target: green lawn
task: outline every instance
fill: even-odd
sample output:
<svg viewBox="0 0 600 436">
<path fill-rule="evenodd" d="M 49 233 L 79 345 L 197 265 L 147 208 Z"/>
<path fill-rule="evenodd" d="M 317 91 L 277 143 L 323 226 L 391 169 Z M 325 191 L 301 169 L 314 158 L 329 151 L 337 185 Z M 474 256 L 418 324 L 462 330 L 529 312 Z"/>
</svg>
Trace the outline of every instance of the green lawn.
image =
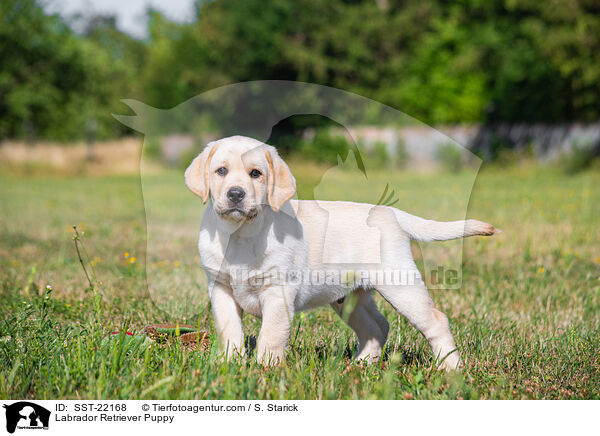
<svg viewBox="0 0 600 436">
<path fill-rule="evenodd" d="M 205 352 L 188 351 L 172 344 L 122 354 L 119 347 L 103 348 L 99 345 L 106 332 L 125 329 L 139 331 L 145 324 L 184 321 L 213 331 L 204 280 L 195 250 L 200 202 L 184 189 L 181 172 L 167 171 L 144 176 L 144 194 L 149 207 L 147 221 L 139 176 L 84 177 L 0 175 L 0 398 L 55 398 L 344 399 L 437 399 L 478 398 L 509 399 L 600 398 L 600 229 L 600 175 L 591 171 L 569 177 L 557 170 L 528 168 L 484 168 L 479 174 L 470 199 L 463 194 L 471 183 L 467 174 L 418 175 L 399 172 L 371 173 L 369 183 L 386 182 L 396 190 L 399 208 L 431 218 L 459 219 L 455 211 L 468 206 L 468 216 L 490 222 L 504 231 L 493 238 L 472 238 L 464 241 L 462 289 L 431 292 L 437 306 L 447 314 L 466 367 L 462 373 L 446 374 L 433 369 L 431 353 L 424 339 L 380 298 L 378 303 L 391 325 L 386 358 L 378 365 L 362 367 L 350 359 L 356 342 L 350 329 L 328 308 L 300 314 L 295 318 L 287 361 L 280 367 L 264 369 L 251 360 L 227 363 L 219 359 L 215 348 Z M 345 173 L 335 173 L 319 188 L 324 198 L 377 201 L 373 185 L 353 186 Z M 73 243 L 72 224 L 78 224 L 101 288 L 95 296 L 89 289 Z M 455 260 L 459 246 L 451 242 L 425 244 L 420 250 L 444 262 Z M 302 193 L 317 181 L 319 170 L 309 165 L 292 165 Z M 247 315 L 245 324 L 248 335 L 258 336 L 259 323 Z M 146 229 L 151 233 L 146 250 Z"/>
</svg>

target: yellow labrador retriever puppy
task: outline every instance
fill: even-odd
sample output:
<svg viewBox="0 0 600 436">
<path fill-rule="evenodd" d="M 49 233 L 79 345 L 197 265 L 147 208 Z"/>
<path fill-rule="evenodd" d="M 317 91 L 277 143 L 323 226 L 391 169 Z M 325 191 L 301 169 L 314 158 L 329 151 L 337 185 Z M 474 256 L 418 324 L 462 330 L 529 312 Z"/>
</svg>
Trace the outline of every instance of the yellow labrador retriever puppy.
<svg viewBox="0 0 600 436">
<path fill-rule="evenodd" d="M 185 181 L 188 188 L 205 202 L 211 199 L 202 219 L 198 246 L 202 263 L 209 280 L 208 290 L 219 341 L 227 355 L 244 352 L 243 311 L 263 319 L 257 346 L 257 358 L 264 363 L 274 363 L 284 358 L 294 312 L 329 304 L 340 314 L 347 313 L 345 319 L 358 336 L 357 358 L 371 362 L 379 359 L 390 327 L 374 303 L 371 290 L 376 290 L 423 334 L 430 344 L 439 367 L 455 370 L 461 363 L 446 316 L 435 308 L 412 257 L 410 239 L 424 241 L 452 239 L 475 235 L 491 235 L 498 232 L 492 225 L 475 220 L 440 222 L 422 219 L 391 207 L 347 202 L 291 201 L 296 191 L 296 182 L 288 167 L 273 147 L 248 137 L 234 136 L 209 143 L 201 154 L 197 156 L 185 172 Z M 354 297 L 343 300 L 350 292 Z M 336 244 L 324 244 L 326 239 Z"/>
</svg>

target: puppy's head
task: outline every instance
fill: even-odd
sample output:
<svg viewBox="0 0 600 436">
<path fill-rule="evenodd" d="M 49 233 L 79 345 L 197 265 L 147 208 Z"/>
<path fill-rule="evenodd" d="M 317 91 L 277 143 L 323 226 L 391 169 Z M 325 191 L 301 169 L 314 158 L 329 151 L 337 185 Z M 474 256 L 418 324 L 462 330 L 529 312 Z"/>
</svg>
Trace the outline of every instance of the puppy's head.
<svg viewBox="0 0 600 436">
<path fill-rule="evenodd" d="M 285 162 L 280 158 L 275 148 L 253 139 L 241 136 L 233 136 L 209 143 L 201 154 L 195 158 L 185 172 L 185 181 L 188 188 L 205 202 L 210 197 L 216 212 L 221 218 L 236 222 L 253 220 L 262 210 L 265 205 L 269 205 L 277 213 L 282 205 L 294 195 L 296 190 L 296 182 Z"/>
</svg>

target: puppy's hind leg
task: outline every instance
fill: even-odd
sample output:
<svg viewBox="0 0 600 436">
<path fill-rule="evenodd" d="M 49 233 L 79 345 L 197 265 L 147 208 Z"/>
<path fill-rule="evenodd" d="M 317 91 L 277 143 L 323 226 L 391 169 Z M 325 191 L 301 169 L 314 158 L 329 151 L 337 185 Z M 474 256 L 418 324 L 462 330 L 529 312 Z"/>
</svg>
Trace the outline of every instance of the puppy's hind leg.
<svg viewBox="0 0 600 436">
<path fill-rule="evenodd" d="M 386 319 L 379 311 L 372 297 L 371 292 L 363 289 L 358 289 L 346 298 L 343 303 L 332 303 L 331 305 L 338 315 L 356 332 L 358 339 L 358 346 L 356 354 L 358 360 L 362 360 L 371 363 L 377 362 L 381 356 L 383 347 L 386 341 L 389 329 L 389 325 Z M 347 309 L 351 309 L 349 314 L 345 313 Z M 354 304 L 353 308 L 348 305 Z"/>
<path fill-rule="evenodd" d="M 440 311 L 434 308 L 433 303 L 424 284 L 417 284 L 413 285 L 393 285 L 379 286 L 377 289 L 386 300 L 416 328 L 420 331 L 430 344 L 435 359 L 439 368 L 447 370 L 459 369 L 462 365 L 453 337 L 450 331 L 447 317 Z"/>
<path fill-rule="evenodd" d="M 379 326 L 382 333 L 383 340 L 382 347 L 387 339 L 389 331 L 389 324 L 387 320 L 383 314 L 379 310 L 372 296 L 372 291 L 370 291 L 368 300 L 365 302 L 365 306 L 371 317 L 376 321 Z"/>
</svg>

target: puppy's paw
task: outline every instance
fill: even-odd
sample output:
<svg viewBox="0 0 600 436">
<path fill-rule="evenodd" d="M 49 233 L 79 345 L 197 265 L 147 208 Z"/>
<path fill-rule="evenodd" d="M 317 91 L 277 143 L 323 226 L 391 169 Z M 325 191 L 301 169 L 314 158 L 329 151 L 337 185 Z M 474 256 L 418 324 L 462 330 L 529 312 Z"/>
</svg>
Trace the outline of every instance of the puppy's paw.
<svg viewBox="0 0 600 436">
<path fill-rule="evenodd" d="M 442 361 L 438 365 L 439 369 L 447 372 L 454 371 L 460 371 L 463 369 L 464 365 L 457 352 L 454 352 L 449 355 Z"/>
<path fill-rule="evenodd" d="M 259 350 L 257 354 L 257 359 L 258 363 L 265 367 L 274 367 L 278 366 L 282 364 L 285 357 L 285 353 L 284 350 L 270 350 L 264 349 L 266 350 Z"/>
</svg>

